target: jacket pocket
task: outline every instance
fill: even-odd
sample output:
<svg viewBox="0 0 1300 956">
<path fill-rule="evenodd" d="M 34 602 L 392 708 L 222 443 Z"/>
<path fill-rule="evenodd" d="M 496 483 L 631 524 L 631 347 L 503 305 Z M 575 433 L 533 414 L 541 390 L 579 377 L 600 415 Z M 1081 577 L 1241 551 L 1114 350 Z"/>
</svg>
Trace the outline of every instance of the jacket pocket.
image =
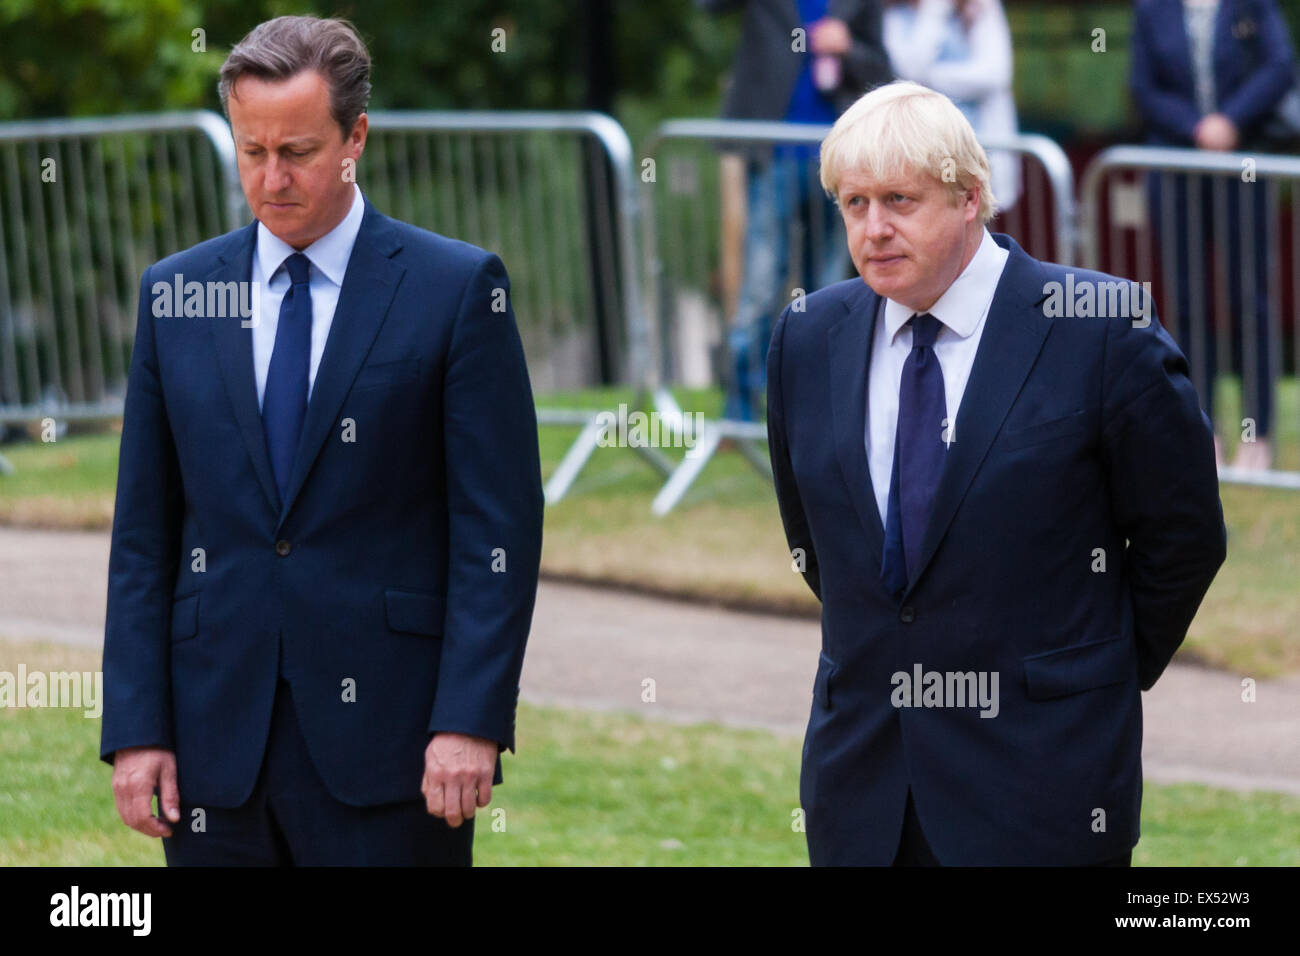
<svg viewBox="0 0 1300 956">
<path fill-rule="evenodd" d="M 393 631 L 439 637 L 444 631 L 445 596 L 427 592 L 420 592 L 397 589 L 386 589 L 384 593 L 387 626 Z"/>
<path fill-rule="evenodd" d="M 419 358 L 411 358 L 367 364 L 361 368 L 352 385 L 352 390 L 389 386 L 414 380 L 418 377 Z"/>
<path fill-rule="evenodd" d="M 1081 409 L 1068 415 L 1047 421 L 1032 424 L 1022 428 L 1003 430 L 1001 445 L 1007 449 L 1019 448 L 1063 437 L 1084 431 L 1088 427 L 1090 420 L 1087 409 Z"/>
<path fill-rule="evenodd" d="M 170 630 L 170 636 L 173 643 L 184 641 L 193 638 L 197 633 L 200 592 L 195 592 L 188 595 L 182 596 L 174 600 L 172 606 Z"/>
<path fill-rule="evenodd" d="M 819 656 L 819 662 L 813 690 L 814 699 L 826 709 L 831 709 L 831 689 L 832 681 L 839 666 L 823 652 Z"/>
<path fill-rule="evenodd" d="M 1136 664 L 1131 651 L 1132 644 L 1120 636 L 1023 657 L 1023 661 L 1028 698 L 1035 700 L 1052 699 L 1137 678 Z"/>
</svg>

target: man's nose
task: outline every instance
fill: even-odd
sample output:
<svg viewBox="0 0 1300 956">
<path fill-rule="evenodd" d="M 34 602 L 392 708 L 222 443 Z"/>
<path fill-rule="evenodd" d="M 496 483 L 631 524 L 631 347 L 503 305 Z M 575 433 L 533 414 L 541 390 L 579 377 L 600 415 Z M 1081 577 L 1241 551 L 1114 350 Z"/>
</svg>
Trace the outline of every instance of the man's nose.
<svg viewBox="0 0 1300 956">
<path fill-rule="evenodd" d="M 282 191 L 290 185 L 292 179 L 287 164 L 274 154 L 271 154 L 267 161 L 264 171 L 264 188 L 269 193 L 277 193 Z"/>
<path fill-rule="evenodd" d="M 881 241 L 890 238 L 893 232 L 892 223 L 887 212 L 878 204 L 873 203 L 868 209 L 865 217 L 866 237 L 872 241 Z"/>
</svg>

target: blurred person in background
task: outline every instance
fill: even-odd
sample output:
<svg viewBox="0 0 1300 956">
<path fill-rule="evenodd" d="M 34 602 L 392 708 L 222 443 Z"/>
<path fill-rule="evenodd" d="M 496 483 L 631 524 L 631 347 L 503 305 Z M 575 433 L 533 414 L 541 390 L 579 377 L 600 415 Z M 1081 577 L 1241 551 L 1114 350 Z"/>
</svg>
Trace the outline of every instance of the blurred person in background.
<svg viewBox="0 0 1300 956">
<path fill-rule="evenodd" d="M 1131 91 L 1145 126 L 1146 143 L 1220 151 L 1268 149 L 1262 131 L 1295 81 L 1293 52 L 1287 27 L 1274 0 L 1145 0 L 1137 5 L 1132 45 Z M 1254 421 L 1253 440 L 1242 440 L 1232 465 L 1253 471 L 1271 466 L 1272 381 L 1268 324 L 1268 214 L 1265 183 L 1240 178 L 1151 173 L 1146 181 L 1153 234 L 1168 241 L 1174 258 L 1176 331 L 1208 413 L 1212 414 L 1218 358 L 1214 321 L 1192 321 L 1192 301 L 1209 301 L 1210 286 L 1207 278 L 1192 289 L 1191 271 L 1207 276 L 1213 273 L 1214 255 L 1226 255 L 1227 294 L 1233 365 L 1243 376 L 1242 418 Z M 1216 237 L 1215 179 L 1226 196 L 1223 234 Z M 1201 223 L 1194 236 L 1189 226 L 1189 203 L 1196 203 Z M 1222 442 L 1215 434 L 1216 460 L 1223 465 Z M 1248 362 L 1242 352 L 1247 342 L 1254 350 L 1254 362 Z M 1243 424 L 1243 439 L 1251 435 Z M 1252 269 L 1242 262 L 1253 258 Z"/>
<path fill-rule="evenodd" d="M 747 208 L 741 289 L 727 339 L 729 366 L 725 418 L 750 421 L 756 418 L 765 383 L 765 359 L 773 318 L 797 286 L 808 292 L 844 278 L 850 262 L 840 216 L 819 185 L 815 145 L 766 148 L 746 154 Z M 881 12 L 878 0 L 698 0 L 702 8 L 715 14 L 743 8 L 744 21 L 723 113 L 724 118 L 829 125 L 863 92 L 892 79 L 881 37 Z M 798 271 L 790 289 L 782 288 L 790 269 L 791 229 L 803 232 Z"/>
<path fill-rule="evenodd" d="M 988 137 L 1013 136 L 1019 131 L 1012 89 L 1013 59 L 1010 30 L 1000 0 L 896 0 L 887 5 L 883 17 L 883 37 L 893 71 L 899 78 L 911 80 L 947 95 L 969 121 L 982 142 Z M 1012 208 L 1021 194 L 1020 160 L 1015 154 L 993 151 L 989 153 L 993 192 L 998 198 L 1000 211 Z"/>
</svg>

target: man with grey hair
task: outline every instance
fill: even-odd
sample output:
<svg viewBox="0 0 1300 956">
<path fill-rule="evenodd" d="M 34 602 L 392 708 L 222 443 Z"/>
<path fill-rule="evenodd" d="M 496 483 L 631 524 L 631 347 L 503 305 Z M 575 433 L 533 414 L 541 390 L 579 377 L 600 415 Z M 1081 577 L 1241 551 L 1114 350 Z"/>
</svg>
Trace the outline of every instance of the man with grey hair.
<svg viewBox="0 0 1300 956">
<path fill-rule="evenodd" d="M 504 267 L 496 255 L 382 216 L 354 181 L 367 137 L 370 57 L 347 21 L 282 16 L 258 26 L 233 48 L 221 71 L 220 90 L 234 136 L 242 187 L 256 222 L 157 262 L 144 272 L 125 408 L 109 574 L 101 757 L 112 764 L 114 797 L 125 824 L 162 840 L 169 865 L 470 864 L 474 815 L 501 781 L 500 750 L 513 747 L 518 681 L 536 593 L 543 507 L 534 405 Z M 164 318 L 149 300 L 174 282 L 251 285 L 252 316 Z"/>
<path fill-rule="evenodd" d="M 841 116 L 822 145 L 822 183 L 839 204 L 859 278 L 831 286 L 786 309 L 775 327 L 768 363 L 770 448 L 781 515 L 795 564 L 823 605 L 823 639 L 802 763 L 800 797 L 813 864 L 934 865 L 1127 865 L 1139 836 L 1141 789 L 1141 701 L 1176 651 L 1226 551 L 1210 427 L 1188 378 L 1186 361 L 1139 294 L 1122 309 L 1096 308 L 1101 290 L 1130 285 L 1111 276 L 1034 260 L 1009 237 L 986 231 L 995 209 L 986 157 L 964 116 L 945 96 L 902 81 L 868 93 Z"/>
</svg>

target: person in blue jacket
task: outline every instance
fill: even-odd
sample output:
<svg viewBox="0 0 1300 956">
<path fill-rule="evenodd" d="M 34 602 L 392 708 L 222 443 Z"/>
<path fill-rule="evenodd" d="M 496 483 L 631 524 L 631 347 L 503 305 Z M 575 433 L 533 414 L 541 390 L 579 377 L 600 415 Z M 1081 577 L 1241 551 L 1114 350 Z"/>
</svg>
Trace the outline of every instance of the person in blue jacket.
<svg viewBox="0 0 1300 956">
<path fill-rule="evenodd" d="M 742 288 L 727 335 L 728 367 L 725 418 L 749 421 L 761 416 L 766 354 L 774 316 L 799 287 L 808 292 L 844 278 L 850 265 L 839 215 L 818 186 L 816 146 L 799 144 L 753 149 L 746 155 L 747 215 Z M 878 0 L 697 0 L 711 14 L 743 9 L 742 33 L 723 110 L 726 119 L 777 121 L 828 126 L 862 93 L 893 78 L 882 38 L 881 7 Z M 792 257 L 802 266 L 789 277 Z"/>
<path fill-rule="evenodd" d="M 1243 439 L 1233 465 L 1258 470 L 1271 465 L 1272 376 L 1267 289 L 1269 265 L 1267 188 L 1264 182 L 1237 176 L 1200 176 L 1173 173 L 1148 176 L 1149 207 L 1153 229 L 1163 239 L 1162 252 L 1173 255 L 1174 289 L 1173 325 L 1207 410 L 1212 412 L 1215 376 L 1219 365 L 1217 336 L 1206 303 L 1211 301 L 1209 277 L 1217 274 L 1227 285 L 1228 315 L 1218 319 L 1230 325 L 1234 367 L 1243 374 Z M 1289 31 L 1273 0 L 1145 0 L 1137 5 L 1132 45 L 1131 88 L 1150 144 L 1223 151 L 1268 149 L 1264 127 L 1296 80 Z M 1216 271 L 1211 255 L 1226 256 L 1225 268 Z M 1222 465 L 1221 440 L 1216 434 L 1216 455 Z"/>
</svg>

